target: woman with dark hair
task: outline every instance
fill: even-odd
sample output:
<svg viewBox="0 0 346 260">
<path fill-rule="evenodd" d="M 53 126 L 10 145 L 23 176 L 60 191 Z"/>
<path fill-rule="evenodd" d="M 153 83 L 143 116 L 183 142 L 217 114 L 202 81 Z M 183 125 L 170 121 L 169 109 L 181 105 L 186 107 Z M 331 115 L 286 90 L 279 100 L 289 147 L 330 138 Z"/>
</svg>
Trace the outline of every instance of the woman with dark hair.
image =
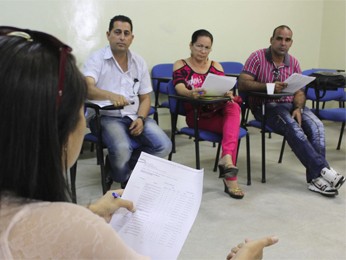
<svg viewBox="0 0 346 260">
<path fill-rule="evenodd" d="M 114 199 L 110 191 L 94 204 L 89 205 L 89 209 L 71 203 L 66 178 L 67 169 L 73 165 L 79 154 L 85 130 L 84 103 L 87 94 L 85 78 L 79 71 L 71 54 L 71 48 L 52 36 L 41 32 L 19 29 L 11 27 L 0 27 L 0 112 L 0 234 L 0 259 L 37 258 L 62 258 L 69 259 L 92 258 L 114 258 L 123 259 L 127 258 L 146 259 L 127 247 L 113 229 L 104 219 L 109 220 L 114 211 L 120 207 L 125 207 L 130 210 L 134 210 L 132 202 L 121 199 Z"/>
<path fill-rule="evenodd" d="M 222 155 L 219 164 L 220 178 L 223 178 L 224 186 L 224 191 L 230 196 L 237 199 L 242 199 L 244 195 L 237 182 L 237 177 L 238 169 L 236 165 L 240 124 L 240 107 L 231 91 L 224 94 L 229 97 L 230 101 L 225 103 L 222 107 L 206 106 L 201 109 L 199 116 L 198 127 L 201 129 L 219 133 L 223 135 L 221 146 L 222 146 Z M 209 31 L 202 29 L 194 32 L 191 39 L 190 46 L 191 53 L 189 58 L 176 61 L 173 70 L 173 83 L 178 94 L 189 97 L 196 98 L 203 96 L 205 92 L 201 87 L 208 73 L 220 75 L 224 75 L 223 69 L 220 63 L 209 59 L 209 55 L 212 49 L 213 37 Z M 193 110 L 191 105 L 185 103 L 186 117 L 186 122 L 189 127 L 193 127 L 194 123 Z"/>
</svg>

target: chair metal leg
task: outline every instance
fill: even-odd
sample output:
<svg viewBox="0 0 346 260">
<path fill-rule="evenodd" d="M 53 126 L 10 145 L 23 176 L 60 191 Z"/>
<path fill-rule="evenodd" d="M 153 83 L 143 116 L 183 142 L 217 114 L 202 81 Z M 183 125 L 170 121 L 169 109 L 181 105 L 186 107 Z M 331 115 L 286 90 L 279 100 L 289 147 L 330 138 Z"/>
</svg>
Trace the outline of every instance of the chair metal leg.
<svg viewBox="0 0 346 260">
<path fill-rule="evenodd" d="M 102 191 L 104 195 L 108 190 L 108 186 L 106 182 L 105 161 L 104 163 L 104 160 L 103 147 L 98 144 L 97 143 L 97 148 L 96 146 L 97 152 L 97 159 L 99 163 L 100 167 L 101 175 L 101 179 Z"/>
<path fill-rule="evenodd" d="M 250 155 L 250 141 L 249 134 L 247 134 L 246 137 L 246 149 L 247 165 L 247 184 L 248 186 L 251 185 L 251 166 L 250 162 L 251 164 Z"/>
<path fill-rule="evenodd" d="M 77 164 L 77 160 L 74 165 L 70 168 L 70 181 L 71 195 L 72 199 L 71 197 L 73 203 L 77 203 L 76 192 L 76 184 L 75 186 L 76 178 Z"/>
<path fill-rule="evenodd" d="M 218 163 L 220 156 L 221 147 L 221 143 L 218 143 L 217 151 L 213 170 L 215 172 L 217 171 Z"/>
<path fill-rule="evenodd" d="M 251 185 L 251 168 L 250 151 L 250 138 L 248 132 L 246 135 L 246 156 L 247 174 L 247 184 L 248 186 Z M 237 155 L 236 162 L 238 161 L 239 149 L 241 141 L 241 139 L 239 139 L 238 142 Z"/>
<path fill-rule="evenodd" d="M 340 150 L 341 144 L 342 139 L 345 126 L 345 122 L 342 122 L 342 124 L 340 132 L 339 139 L 337 147 L 337 150 Z"/>
<path fill-rule="evenodd" d="M 172 160 L 172 156 L 176 151 L 175 139 L 176 131 L 176 124 L 177 118 L 176 120 L 176 115 L 171 114 L 171 137 L 172 149 L 168 157 L 169 162 L 170 161 Z"/>
<path fill-rule="evenodd" d="M 195 143 L 195 148 L 196 164 L 196 169 L 200 169 L 200 161 L 199 146 L 199 142 L 198 137 L 196 140 L 196 137 L 194 141 Z"/>
<path fill-rule="evenodd" d="M 238 139 L 238 145 L 237 149 L 236 162 L 238 161 L 239 149 L 240 149 L 241 139 Z"/>
<path fill-rule="evenodd" d="M 266 181 L 266 158 L 265 137 L 265 128 L 266 122 L 265 109 L 265 105 L 266 104 L 262 103 L 262 118 L 261 127 L 262 129 L 261 134 L 262 152 L 262 183 L 265 183 Z"/>
<path fill-rule="evenodd" d="M 156 121 L 158 125 L 159 123 L 158 119 L 158 115 L 159 99 L 159 93 L 160 83 L 158 80 L 157 83 L 156 88 L 154 93 L 155 97 L 155 102 L 154 100 L 155 105 L 154 103 L 155 111 L 153 117 L 155 121 Z"/>
<path fill-rule="evenodd" d="M 155 106 L 155 111 L 153 117 L 153 118 L 159 126 L 158 112 L 156 107 Z"/>
<path fill-rule="evenodd" d="M 194 135 L 195 141 L 195 147 L 196 165 L 196 169 L 200 169 L 200 161 L 199 144 L 199 137 L 198 120 L 198 107 L 196 106 L 194 106 L 194 131 L 195 137 Z"/>
<path fill-rule="evenodd" d="M 284 136 L 283 139 L 281 149 L 279 158 L 278 163 L 282 163 L 282 160 L 285 147 L 286 140 Z"/>
</svg>

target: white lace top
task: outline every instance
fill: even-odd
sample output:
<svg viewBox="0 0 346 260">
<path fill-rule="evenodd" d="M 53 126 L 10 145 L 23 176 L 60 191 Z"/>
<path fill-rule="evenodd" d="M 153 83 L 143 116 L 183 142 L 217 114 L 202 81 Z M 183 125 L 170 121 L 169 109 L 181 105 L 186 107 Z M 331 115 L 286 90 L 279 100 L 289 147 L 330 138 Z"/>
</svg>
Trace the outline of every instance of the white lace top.
<svg viewBox="0 0 346 260">
<path fill-rule="evenodd" d="M 3 196 L 0 202 L 0 259 L 26 259 L 30 258 L 41 259 L 85 259 L 89 258 L 100 259 L 149 259 L 140 255 L 124 244 L 112 227 L 101 218 L 85 208 L 71 203 L 57 202 L 52 203 L 48 202 L 37 202 L 29 201 L 7 196 Z"/>
</svg>

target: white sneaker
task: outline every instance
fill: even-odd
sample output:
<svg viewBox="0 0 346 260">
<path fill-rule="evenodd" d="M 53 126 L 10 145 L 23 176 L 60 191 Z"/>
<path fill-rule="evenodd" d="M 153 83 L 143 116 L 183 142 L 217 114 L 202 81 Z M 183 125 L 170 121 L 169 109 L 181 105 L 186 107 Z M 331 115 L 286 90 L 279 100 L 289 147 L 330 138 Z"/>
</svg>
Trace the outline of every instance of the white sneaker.
<svg viewBox="0 0 346 260">
<path fill-rule="evenodd" d="M 330 183 L 333 188 L 339 189 L 346 180 L 346 178 L 345 177 L 338 173 L 332 168 L 329 169 L 325 167 L 321 171 L 321 176 Z"/>
<path fill-rule="evenodd" d="M 321 194 L 328 197 L 333 197 L 336 195 L 338 195 L 338 191 L 332 187 L 330 183 L 323 178 L 321 177 L 317 177 L 319 178 L 314 179 L 309 183 L 308 188 L 309 190 L 320 193 Z"/>
</svg>

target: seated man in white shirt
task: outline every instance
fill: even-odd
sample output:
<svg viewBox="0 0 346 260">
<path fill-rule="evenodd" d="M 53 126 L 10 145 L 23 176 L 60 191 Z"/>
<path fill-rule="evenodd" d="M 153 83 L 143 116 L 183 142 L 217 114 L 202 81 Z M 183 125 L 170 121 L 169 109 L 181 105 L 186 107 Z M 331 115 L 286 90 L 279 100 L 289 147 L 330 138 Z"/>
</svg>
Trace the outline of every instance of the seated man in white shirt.
<svg viewBox="0 0 346 260">
<path fill-rule="evenodd" d="M 83 72 L 86 77 L 88 88 L 88 99 L 93 100 L 109 100 L 115 106 L 124 106 L 123 109 L 111 111 L 103 111 L 101 118 L 102 140 L 108 149 L 108 158 L 106 162 L 106 169 L 114 181 L 126 184 L 141 152 L 143 151 L 156 156 L 163 157 L 167 156 L 170 152 L 172 147 L 171 141 L 168 137 L 153 119 L 147 117 L 151 104 L 150 95 L 152 88 L 149 72 L 146 64 L 143 58 L 128 49 L 134 39 L 132 21 L 126 16 L 119 15 L 112 18 L 110 22 L 107 37 L 109 45 L 97 51 L 91 55 L 85 64 Z M 95 123 L 91 120 L 90 125 L 91 131 L 95 133 Z M 139 148 L 132 145 L 131 138 L 137 144 L 139 144 Z"/>
</svg>

